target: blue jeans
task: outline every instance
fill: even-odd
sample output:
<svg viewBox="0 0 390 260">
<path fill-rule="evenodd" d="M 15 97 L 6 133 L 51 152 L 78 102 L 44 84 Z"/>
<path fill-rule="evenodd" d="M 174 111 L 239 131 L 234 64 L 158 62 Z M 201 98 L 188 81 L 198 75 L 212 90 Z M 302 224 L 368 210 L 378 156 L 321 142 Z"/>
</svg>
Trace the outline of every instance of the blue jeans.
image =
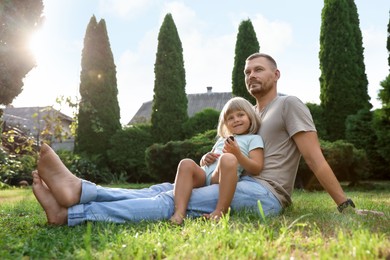
<svg viewBox="0 0 390 260">
<path fill-rule="evenodd" d="M 79 204 L 73 206 L 68 209 L 68 225 L 72 226 L 80 224 L 86 221 L 104 221 L 118 223 L 123 223 L 128 221 L 137 222 L 144 220 L 165 220 L 170 218 L 174 211 L 174 202 L 173 189 L 174 185 L 170 183 L 164 183 L 156 185 L 143 189 L 129 189 L 107 188 L 102 187 L 90 182 L 82 180 L 82 191 Z M 242 176 L 238 181 L 236 190 L 231 205 L 232 211 L 247 209 L 259 212 L 258 205 L 260 199 L 265 215 L 275 215 L 280 213 L 282 208 L 278 200 L 269 190 L 249 176 Z M 188 206 L 187 213 L 188 217 L 199 217 L 206 213 L 211 213 L 215 208 L 219 197 L 218 190 L 219 185 L 216 184 L 199 188 L 193 190 Z"/>
</svg>

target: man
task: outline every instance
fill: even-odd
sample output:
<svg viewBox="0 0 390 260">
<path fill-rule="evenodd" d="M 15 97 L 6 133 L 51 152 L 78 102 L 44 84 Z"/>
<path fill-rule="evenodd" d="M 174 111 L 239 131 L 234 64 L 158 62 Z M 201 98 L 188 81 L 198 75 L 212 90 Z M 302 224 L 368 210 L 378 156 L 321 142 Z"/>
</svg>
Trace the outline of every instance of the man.
<svg viewBox="0 0 390 260">
<path fill-rule="evenodd" d="M 258 176 L 243 175 L 239 180 L 231 206 L 232 210 L 248 209 L 259 212 L 258 201 L 260 201 L 265 215 L 279 214 L 286 207 L 291 204 L 291 196 L 301 154 L 310 168 L 338 206 L 340 212 L 350 206 L 355 207 L 352 201 L 346 197 L 333 172 L 326 161 L 321 151 L 313 120 L 307 107 L 297 97 L 277 95 L 277 83 L 280 76 L 280 72 L 274 59 L 267 54 L 257 53 L 248 57 L 244 70 L 246 85 L 250 94 L 256 98 L 256 110 L 262 119 L 262 123 L 259 133 L 264 141 L 264 169 Z M 44 144 L 41 149 L 38 171 L 33 173 L 33 190 L 36 197 L 44 209 L 49 223 L 58 225 L 67 224 L 71 226 L 79 224 L 85 221 L 106 221 L 120 223 L 128 221 L 157 220 L 169 219 L 174 211 L 173 185 L 166 183 L 139 190 L 116 189 L 104 188 L 76 177 L 64 166 L 51 148 Z M 187 215 L 194 217 L 201 216 L 213 212 L 218 200 L 218 185 L 212 185 L 193 190 L 188 206 Z M 210 164 L 219 156 L 209 152 L 202 159 L 205 164 Z"/>
</svg>

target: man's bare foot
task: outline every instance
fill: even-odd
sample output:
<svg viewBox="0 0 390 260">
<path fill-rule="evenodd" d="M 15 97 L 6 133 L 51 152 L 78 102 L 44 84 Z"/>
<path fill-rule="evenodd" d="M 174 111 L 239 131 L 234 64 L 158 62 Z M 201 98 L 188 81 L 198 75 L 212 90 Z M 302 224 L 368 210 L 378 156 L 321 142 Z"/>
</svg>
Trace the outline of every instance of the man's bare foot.
<svg viewBox="0 0 390 260">
<path fill-rule="evenodd" d="M 48 223 L 55 225 L 63 225 L 67 223 L 67 208 L 60 206 L 51 192 L 44 184 L 36 171 L 32 172 L 33 181 L 32 188 L 35 196 L 38 201 L 44 210 L 46 214 Z"/>
<path fill-rule="evenodd" d="M 170 219 L 171 223 L 175 224 L 180 225 L 183 223 L 184 219 L 183 215 L 177 212 L 175 212 Z"/>
<path fill-rule="evenodd" d="M 67 208 L 76 204 L 79 203 L 81 194 L 81 180 L 70 172 L 62 162 L 56 153 L 47 144 L 43 143 L 41 146 L 39 159 L 38 164 L 38 174 L 47 185 L 55 199 L 61 206 Z"/>
</svg>

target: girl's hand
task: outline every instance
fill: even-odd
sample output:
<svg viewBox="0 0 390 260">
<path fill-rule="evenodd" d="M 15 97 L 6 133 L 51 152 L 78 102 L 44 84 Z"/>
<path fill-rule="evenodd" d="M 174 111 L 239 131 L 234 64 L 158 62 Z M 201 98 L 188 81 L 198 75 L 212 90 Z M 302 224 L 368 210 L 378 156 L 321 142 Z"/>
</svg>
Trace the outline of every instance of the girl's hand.
<svg viewBox="0 0 390 260">
<path fill-rule="evenodd" d="M 205 165 L 207 166 L 212 164 L 219 158 L 220 154 L 215 153 L 211 152 L 209 152 L 207 153 L 203 156 L 201 161 L 201 165 Z"/>
<path fill-rule="evenodd" d="M 235 155 L 236 157 L 241 154 L 241 151 L 239 146 L 237 142 L 234 138 L 233 136 L 226 138 L 224 145 L 223 152 L 226 153 L 230 153 Z"/>
</svg>

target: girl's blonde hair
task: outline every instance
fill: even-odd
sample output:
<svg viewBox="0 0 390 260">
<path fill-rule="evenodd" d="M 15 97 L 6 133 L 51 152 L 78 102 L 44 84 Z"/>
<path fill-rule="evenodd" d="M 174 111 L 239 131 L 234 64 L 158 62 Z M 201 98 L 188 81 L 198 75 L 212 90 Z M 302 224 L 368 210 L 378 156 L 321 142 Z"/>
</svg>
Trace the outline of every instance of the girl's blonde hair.
<svg viewBox="0 0 390 260">
<path fill-rule="evenodd" d="M 257 134 L 260 127 L 260 119 L 259 115 L 255 111 L 253 106 L 250 102 L 245 99 L 241 97 L 233 97 L 225 104 L 220 114 L 219 119 L 217 131 L 218 136 L 225 138 L 233 134 L 226 127 L 227 116 L 231 113 L 237 111 L 244 111 L 247 115 L 250 120 L 250 126 L 247 134 Z"/>
</svg>

